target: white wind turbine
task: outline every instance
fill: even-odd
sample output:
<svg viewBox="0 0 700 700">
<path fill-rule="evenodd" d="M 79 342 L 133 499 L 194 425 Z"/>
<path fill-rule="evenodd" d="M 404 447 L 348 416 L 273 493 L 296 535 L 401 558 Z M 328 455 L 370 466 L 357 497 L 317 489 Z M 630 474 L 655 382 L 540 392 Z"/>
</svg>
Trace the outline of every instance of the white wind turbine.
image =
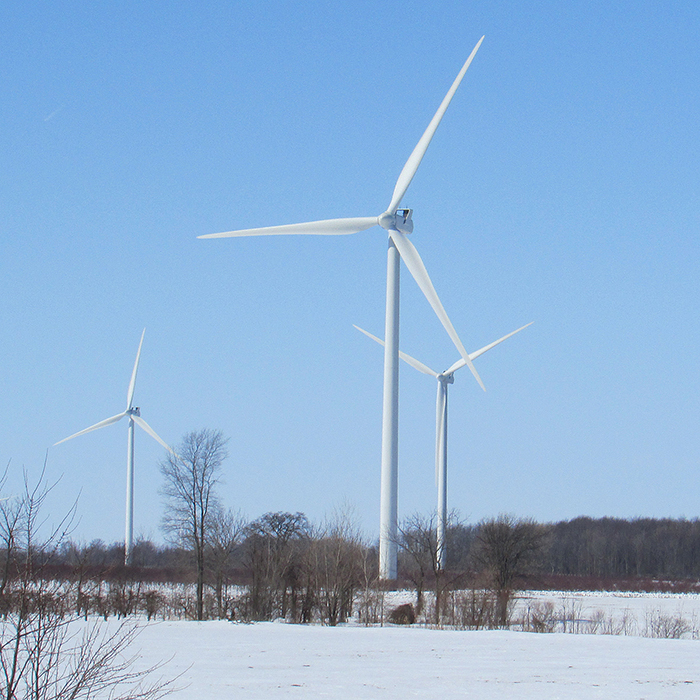
<svg viewBox="0 0 700 700">
<path fill-rule="evenodd" d="M 406 236 L 413 231 L 412 210 L 399 208 L 404 195 L 412 180 L 436 130 L 443 116 L 484 38 L 482 37 L 472 51 L 399 175 L 388 209 L 378 216 L 335 219 L 233 231 L 199 236 L 199 238 L 216 238 L 271 235 L 333 235 L 354 234 L 378 225 L 389 233 L 388 250 L 385 335 L 386 341 L 384 365 L 381 478 L 380 511 L 379 566 L 380 577 L 391 580 L 397 577 L 397 543 L 398 407 L 399 270 L 401 258 L 414 278 L 474 376 L 483 389 L 483 384 L 444 309 L 419 254 Z"/>
<path fill-rule="evenodd" d="M 115 423 L 128 415 L 128 440 L 127 463 L 125 544 L 125 564 L 130 565 L 133 547 L 133 499 L 134 477 L 134 424 L 138 425 L 171 453 L 175 454 L 173 450 L 162 440 L 140 415 L 140 407 L 133 407 L 133 398 L 137 373 L 145 331 L 143 330 L 127 393 L 127 403 L 126 410 L 91 426 L 55 443 L 57 445 L 79 436 Z"/>
<path fill-rule="evenodd" d="M 399 352 L 399 357 L 416 370 L 433 377 L 437 380 L 436 425 L 435 473 L 438 492 L 437 519 L 436 556 L 439 571 L 445 569 L 445 542 L 447 523 L 447 386 L 454 383 L 454 372 L 467 364 L 464 358 L 461 358 L 443 372 L 437 372 L 431 369 L 421 362 L 403 352 Z M 489 350 L 532 324 L 531 322 L 493 342 L 477 351 L 469 354 L 470 360 L 474 360 Z M 355 325 L 356 329 L 381 345 L 385 345 L 384 341 L 365 330 Z"/>
</svg>

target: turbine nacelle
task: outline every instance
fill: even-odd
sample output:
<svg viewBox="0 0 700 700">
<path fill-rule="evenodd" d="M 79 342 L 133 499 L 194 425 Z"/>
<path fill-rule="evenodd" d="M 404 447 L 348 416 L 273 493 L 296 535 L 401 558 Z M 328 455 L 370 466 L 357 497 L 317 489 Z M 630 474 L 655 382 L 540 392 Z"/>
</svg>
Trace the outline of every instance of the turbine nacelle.
<svg viewBox="0 0 700 700">
<path fill-rule="evenodd" d="M 378 225 L 387 230 L 396 230 L 408 235 L 413 232 L 412 209 L 403 209 L 399 209 L 393 214 L 388 211 L 383 213 L 378 219 Z"/>
<path fill-rule="evenodd" d="M 126 413 L 131 416 L 140 416 L 140 407 L 133 407 L 129 409 L 128 409 Z"/>
<path fill-rule="evenodd" d="M 454 384 L 454 375 L 453 371 L 448 373 L 444 373 L 440 374 L 437 378 L 441 383 L 446 384 Z"/>
</svg>

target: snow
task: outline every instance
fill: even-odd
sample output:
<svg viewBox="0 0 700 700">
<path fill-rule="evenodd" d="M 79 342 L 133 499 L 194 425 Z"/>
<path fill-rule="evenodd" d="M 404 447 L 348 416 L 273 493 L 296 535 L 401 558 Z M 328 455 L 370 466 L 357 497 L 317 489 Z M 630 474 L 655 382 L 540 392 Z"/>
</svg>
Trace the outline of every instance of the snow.
<svg viewBox="0 0 700 700">
<path fill-rule="evenodd" d="M 551 604 L 558 618 L 566 618 L 569 631 L 602 633 L 615 629 L 617 634 L 645 636 L 665 636 L 673 627 L 678 632 L 683 631 L 681 637 L 696 639 L 700 638 L 700 595 L 693 593 L 589 592 L 561 591 L 533 592 L 521 592 L 515 602 L 513 618 L 522 617 L 525 610 L 538 604 Z M 556 631 L 562 631 L 560 623 Z"/>
<path fill-rule="evenodd" d="M 183 674 L 173 698 L 202 700 L 284 698 L 374 699 L 424 698 L 533 699 L 653 699 L 697 698 L 700 694 L 700 642 L 689 639 L 652 639 L 644 637 L 572 634 L 536 634 L 512 631 L 456 631 L 414 627 L 306 626 L 277 623 L 235 624 L 227 622 L 196 622 L 178 621 L 146 624 L 136 644 L 141 647 L 139 668 L 170 659 L 162 671 L 168 675 Z M 656 600 L 647 598 L 647 606 Z"/>
<path fill-rule="evenodd" d="M 197 622 L 181 620 L 137 621 L 140 631 L 126 656 L 133 654 L 136 671 L 160 666 L 151 680 L 177 678 L 174 700 L 317 698 L 343 700 L 424 698 L 502 700 L 665 700 L 700 698 L 700 595 L 665 593 L 521 592 L 515 605 L 513 629 L 468 631 L 420 626 L 362 626 L 356 622 L 336 627 L 288 624 L 281 621 L 249 624 L 220 621 Z M 538 634 L 521 631 L 523 612 L 547 605 L 554 611 L 555 632 Z M 94 619 L 73 621 L 76 633 L 98 622 L 107 634 L 117 631 L 122 621 Z M 675 627 L 653 624 L 663 620 L 681 620 L 685 625 L 682 639 L 662 638 Z M 411 592 L 401 591 L 386 593 L 386 610 L 413 597 Z"/>
</svg>

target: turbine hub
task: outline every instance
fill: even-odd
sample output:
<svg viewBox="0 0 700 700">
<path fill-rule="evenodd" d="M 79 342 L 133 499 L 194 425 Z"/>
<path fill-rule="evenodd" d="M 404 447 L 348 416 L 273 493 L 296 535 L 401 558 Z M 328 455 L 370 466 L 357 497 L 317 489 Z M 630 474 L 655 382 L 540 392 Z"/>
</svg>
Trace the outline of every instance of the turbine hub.
<svg viewBox="0 0 700 700">
<path fill-rule="evenodd" d="M 378 224 L 386 230 L 390 230 L 395 228 L 394 222 L 396 217 L 388 212 L 385 212 L 378 217 Z"/>
<path fill-rule="evenodd" d="M 439 381 L 443 382 L 445 384 L 453 384 L 454 382 L 454 373 L 449 373 L 451 374 L 441 374 L 439 378 Z"/>
<path fill-rule="evenodd" d="M 128 411 L 129 415 L 133 415 L 140 416 L 140 407 L 133 407 Z"/>
</svg>

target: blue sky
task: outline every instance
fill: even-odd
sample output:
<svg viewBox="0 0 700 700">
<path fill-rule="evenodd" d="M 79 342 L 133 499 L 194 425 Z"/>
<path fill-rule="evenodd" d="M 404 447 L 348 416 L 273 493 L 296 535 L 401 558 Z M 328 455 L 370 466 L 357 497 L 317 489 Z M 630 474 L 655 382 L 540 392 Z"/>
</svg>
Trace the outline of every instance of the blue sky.
<svg viewBox="0 0 700 700">
<path fill-rule="evenodd" d="M 476 41 L 486 36 L 402 203 L 415 209 L 413 240 L 467 349 L 474 350 L 532 320 L 534 325 L 476 361 L 487 393 L 463 369 L 450 392 L 449 503 L 471 522 L 504 511 L 549 521 L 587 515 L 696 517 L 700 510 L 697 482 L 700 451 L 699 225 L 700 8 L 691 2 L 445 2 L 321 3 L 293 3 L 8 3 L 0 11 L 0 173 L 0 367 L 0 463 L 10 463 L 8 493 L 19 488 L 22 466 L 37 476 L 49 444 L 122 410 L 141 329 L 147 327 L 135 398 L 143 416 L 164 439 L 175 444 L 190 430 L 215 427 L 231 438 L 222 499 L 252 518 L 271 510 L 303 511 L 316 521 L 342 503 L 353 506 L 362 527 L 372 537 L 378 528 L 382 350 L 351 328 L 353 323 L 383 334 L 386 236 L 378 227 L 353 236 L 196 240 L 203 233 L 335 217 L 376 215 L 387 206 L 400 169 Z M 119 424 L 51 449 L 46 473 L 53 481 L 52 518 L 79 495 L 76 539 L 123 539 L 126 425 Z M 399 513 L 434 510 L 434 380 L 405 367 L 401 368 Z M 402 269 L 401 349 L 438 370 L 459 358 L 411 277 Z M 136 531 L 160 540 L 160 446 L 139 431 L 136 444 Z"/>
</svg>

